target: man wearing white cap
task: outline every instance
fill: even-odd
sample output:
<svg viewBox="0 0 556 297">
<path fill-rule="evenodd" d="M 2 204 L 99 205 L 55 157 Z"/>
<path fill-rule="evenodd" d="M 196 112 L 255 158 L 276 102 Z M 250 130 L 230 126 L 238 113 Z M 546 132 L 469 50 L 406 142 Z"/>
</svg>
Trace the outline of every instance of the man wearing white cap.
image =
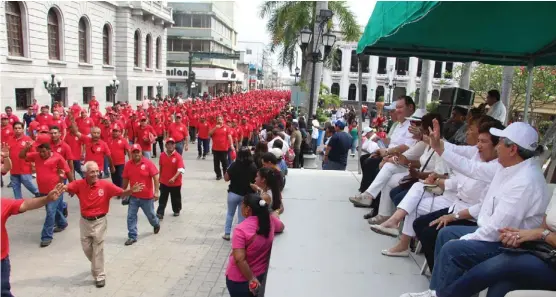
<svg viewBox="0 0 556 297">
<path fill-rule="evenodd" d="M 434 132 L 430 136 L 430 145 L 452 169 L 475 179 L 491 183 L 482 202 L 462 211 L 444 216 L 430 224 L 442 226 L 451 221 L 465 219 L 477 219 L 477 226 L 448 226 L 441 229 L 436 240 L 435 263 L 430 284 L 430 290 L 417 294 L 404 294 L 403 297 L 415 296 L 428 297 L 456 296 L 454 292 L 458 287 L 453 285 L 469 270 L 481 263 L 501 253 L 500 232 L 503 228 L 533 229 L 541 225 L 550 197 L 543 173 L 535 157 L 541 150 L 538 145 L 538 134 L 528 123 L 514 122 L 503 130 L 491 128 L 490 133 L 501 138 L 496 148 L 500 165 L 473 161 L 459 155 L 456 146 L 440 140 L 438 122 L 434 126 Z"/>
</svg>

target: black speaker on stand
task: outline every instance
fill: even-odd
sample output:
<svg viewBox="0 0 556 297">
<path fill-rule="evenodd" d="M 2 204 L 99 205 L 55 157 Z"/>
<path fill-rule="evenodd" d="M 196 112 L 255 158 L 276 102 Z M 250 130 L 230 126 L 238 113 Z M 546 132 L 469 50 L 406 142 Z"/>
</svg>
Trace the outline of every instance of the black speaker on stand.
<svg viewBox="0 0 556 297">
<path fill-rule="evenodd" d="M 452 111 L 455 106 L 460 106 L 469 109 L 473 106 L 474 98 L 474 91 L 468 90 L 461 88 L 455 87 L 450 88 L 443 88 L 441 89 L 439 98 L 440 104 L 438 107 L 438 113 L 446 120 L 450 118 Z"/>
</svg>

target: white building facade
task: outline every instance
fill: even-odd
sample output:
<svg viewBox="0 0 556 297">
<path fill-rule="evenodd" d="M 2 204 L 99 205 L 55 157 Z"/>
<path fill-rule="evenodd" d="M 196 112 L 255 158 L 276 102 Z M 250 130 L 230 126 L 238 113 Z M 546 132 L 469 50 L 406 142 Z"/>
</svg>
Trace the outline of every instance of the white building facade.
<svg viewBox="0 0 556 297">
<path fill-rule="evenodd" d="M 431 78 L 428 90 L 432 90 L 427 94 L 421 94 L 420 90 L 422 71 L 422 60 L 414 57 L 408 58 L 365 56 L 362 63 L 363 71 L 362 75 L 363 79 L 361 91 L 358 87 L 358 65 L 356 51 L 357 43 L 338 41 L 336 45 L 335 53 L 330 55 L 330 59 L 334 59 L 331 69 L 325 68 L 323 74 L 323 83 L 329 87 L 332 93 L 337 94 L 342 100 L 351 101 L 357 101 L 359 97 L 359 92 L 363 92 L 363 102 L 374 102 L 378 97 L 383 97 L 385 102 L 391 102 L 401 95 L 410 95 L 418 103 L 420 99 L 425 98 L 428 102 L 439 97 L 441 87 L 458 87 L 458 82 L 452 78 L 452 72 L 460 63 L 433 61 L 429 74 Z"/>
<path fill-rule="evenodd" d="M 166 57 L 166 28 L 172 25 L 172 13 L 165 1 L 89 1 L 85 2 L 55 1 L 5 1 L 0 3 L 0 94 L 3 107 L 10 106 L 20 115 L 36 98 L 40 106 L 51 104 L 51 98 L 42 81 L 53 73 L 62 79 L 61 88 L 54 98 L 63 102 L 65 106 L 70 106 L 75 102 L 83 106 L 87 105 L 92 96 L 96 97 L 102 108 L 111 105 L 114 99 L 109 84 L 115 75 L 120 83 L 114 101 L 126 101 L 135 105 L 146 96 L 155 97 L 157 82 L 163 83 L 163 90 L 168 87 L 165 79 Z"/>
</svg>

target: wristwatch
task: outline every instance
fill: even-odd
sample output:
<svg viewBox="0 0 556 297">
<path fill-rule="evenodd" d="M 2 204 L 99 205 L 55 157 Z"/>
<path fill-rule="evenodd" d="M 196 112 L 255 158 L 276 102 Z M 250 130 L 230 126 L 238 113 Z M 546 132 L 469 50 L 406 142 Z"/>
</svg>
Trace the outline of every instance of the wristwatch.
<svg viewBox="0 0 556 297">
<path fill-rule="evenodd" d="M 455 219 L 457 220 L 461 219 L 460 218 L 459 212 L 456 212 L 453 214 Z"/>
<path fill-rule="evenodd" d="M 550 230 L 546 229 L 542 232 L 541 240 L 544 241 L 545 241 L 547 237 L 551 232 Z"/>
</svg>

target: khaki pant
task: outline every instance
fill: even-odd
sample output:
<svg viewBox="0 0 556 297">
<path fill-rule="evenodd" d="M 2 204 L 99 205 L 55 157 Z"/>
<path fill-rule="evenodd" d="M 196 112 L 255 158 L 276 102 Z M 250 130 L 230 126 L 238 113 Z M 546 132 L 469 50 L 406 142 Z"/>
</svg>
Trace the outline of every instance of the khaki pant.
<svg viewBox="0 0 556 297">
<path fill-rule="evenodd" d="M 97 220 L 89 221 L 82 218 L 80 220 L 80 237 L 83 251 L 91 263 L 91 271 L 93 276 L 96 281 L 105 280 L 104 261 L 104 239 L 107 228 L 107 221 L 106 216 Z"/>
</svg>

